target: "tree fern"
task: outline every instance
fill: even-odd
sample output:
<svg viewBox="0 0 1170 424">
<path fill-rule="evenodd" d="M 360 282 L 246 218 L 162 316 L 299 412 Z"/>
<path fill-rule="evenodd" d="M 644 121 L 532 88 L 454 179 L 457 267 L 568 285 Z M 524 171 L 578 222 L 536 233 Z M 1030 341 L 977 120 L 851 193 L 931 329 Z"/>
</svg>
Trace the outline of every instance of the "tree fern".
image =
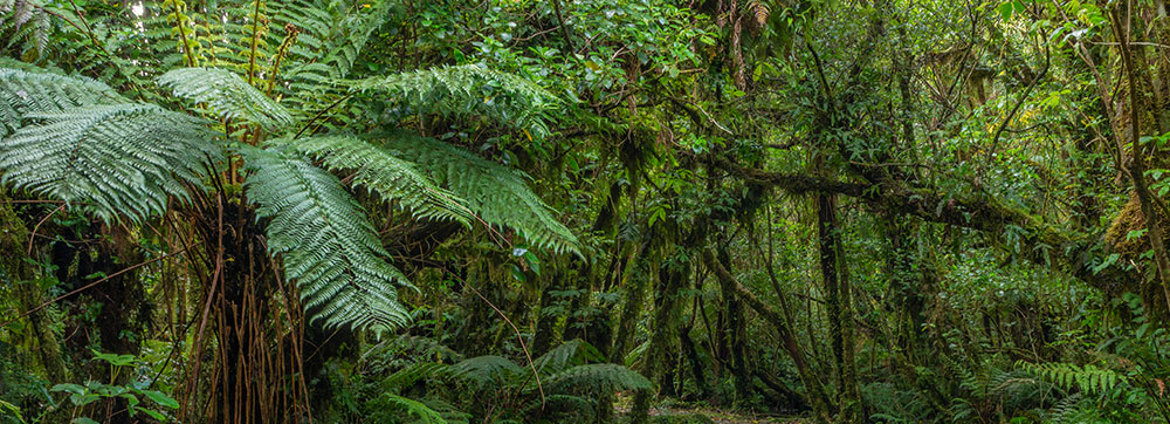
<svg viewBox="0 0 1170 424">
<path fill-rule="evenodd" d="M 578 240 L 564 225 L 554 218 L 550 209 L 526 184 L 528 177 L 520 172 L 495 163 L 448 144 L 432 139 L 396 132 L 381 138 L 383 146 L 397 153 L 400 157 L 414 162 L 466 202 L 467 207 L 486 223 L 514 229 L 530 242 L 539 247 L 552 249 L 559 252 L 566 251 L 578 252 Z"/>
<path fill-rule="evenodd" d="M 292 141 L 286 139 L 272 141 L 273 144 L 286 145 L 302 154 L 316 158 L 331 170 L 353 170 L 352 182 L 356 185 L 364 186 L 388 201 L 394 201 L 418 217 L 467 222 L 467 213 L 463 212 L 462 200 L 453 193 L 441 188 L 409 162 L 401 159 L 384 148 L 372 144 L 356 137 L 343 135 L 334 135 L 303 138 Z"/>
<path fill-rule="evenodd" d="M 419 362 L 399 369 L 381 381 L 381 388 L 388 392 L 399 392 L 421 380 L 439 376 L 445 374 L 449 371 L 449 367 L 445 364 L 434 362 Z"/>
<path fill-rule="evenodd" d="M 207 157 L 218 153 L 204 127 L 187 115 L 167 111 L 155 105 L 124 103 L 76 107 L 57 112 L 30 113 L 24 117 L 36 123 L 23 126 L 0 141 L 0 168 L 4 173 L 3 181 L 74 204 L 84 204 L 100 218 L 109 221 L 125 216 L 135 220 L 163 212 L 171 195 L 184 200 L 188 195 L 184 182 L 198 184 L 201 165 Z"/>
<path fill-rule="evenodd" d="M 478 65 L 466 65 L 414 71 L 356 81 L 351 84 L 351 91 L 386 93 L 391 101 L 413 113 L 425 113 L 464 118 L 484 117 L 498 124 L 528 131 L 530 136 L 540 137 L 547 133 L 544 112 L 556 102 L 555 97 L 532 82 L 511 74 L 494 71 Z"/>
<path fill-rule="evenodd" d="M 283 152 L 242 146 L 241 151 L 252 173 L 247 183 L 247 195 L 260 205 L 256 214 L 269 220 L 266 230 L 270 253 L 282 255 L 285 277 L 297 282 L 307 308 L 315 311 L 315 319 L 324 319 L 328 326 L 348 325 L 354 328 L 368 328 L 379 333 L 405 324 L 410 316 L 397 299 L 395 284 L 406 285 L 407 281 L 402 273 L 383 259 L 387 255 L 365 213 L 344 189 L 336 177 L 302 159 Z"/>
<path fill-rule="evenodd" d="M 270 132 L 290 127 L 294 123 L 291 114 L 281 105 L 270 99 L 235 73 L 223 69 L 213 68 L 183 68 L 167 72 L 158 79 L 160 85 L 172 89 L 175 95 L 208 105 L 212 112 L 223 118 L 242 119 L 250 123 L 257 124 Z"/>
<path fill-rule="evenodd" d="M 590 344 L 580 339 L 575 339 L 564 343 L 550 350 L 536 359 L 534 364 L 538 371 L 542 373 L 556 373 L 564 370 L 572 366 L 579 365 L 590 362 L 597 362 L 604 361 L 604 356 L 594 347 Z"/>
<path fill-rule="evenodd" d="M 458 379 L 471 382 L 481 386 L 486 384 L 507 382 L 513 378 L 524 373 L 525 369 L 511 360 L 496 355 L 487 355 L 467 359 L 453 365 L 450 369 L 452 376 Z"/>
</svg>

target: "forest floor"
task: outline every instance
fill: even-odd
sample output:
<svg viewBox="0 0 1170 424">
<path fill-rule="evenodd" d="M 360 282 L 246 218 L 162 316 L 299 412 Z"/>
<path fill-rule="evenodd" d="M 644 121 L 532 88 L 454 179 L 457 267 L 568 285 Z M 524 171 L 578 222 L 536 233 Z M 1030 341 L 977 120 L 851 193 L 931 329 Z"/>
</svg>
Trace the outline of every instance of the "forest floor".
<svg viewBox="0 0 1170 424">
<path fill-rule="evenodd" d="M 668 416 L 674 419 L 659 421 L 668 424 L 703 424 L 708 422 L 716 424 L 801 424 L 813 422 L 807 418 L 791 416 L 779 416 L 759 414 L 755 414 L 745 411 L 735 411 L 706 408 L 665 406 L 650 408 L 650 417 Z M 620 415 L 624 415 L 629 412 L 627 408 L 623 408 L 619 405 L 616 412 Z M 711 421 L 697 419 L 697 415 L 705 417 Z"/>
<path fill-rule="evenodd" d="M 650 408 L 649 415 L 653 417 L 670 417 L 666 420 L 656 421 L 662 424 L 705 424 L 709 423 L 720 424 L 803 424 L 810 423 L 814 421 L 804 417 L 796 416 L 770 415 L 741 410 L 726 410 L 712 407 L 707 404 L 679 402 L 669 400 L 657 406 Z M 628 414 L 633 402 L 633 396 L 626 394 L 619 394 L 615 403 L 615 415 L 622 416 Z M 710 421 L 699 417 L 704 417 Z"/>
<path fill-rule="evenodd" d="M 729 411 L 714 409 L 687 409 L 665 408 L 656 408 L 651 411 L 651 416 L 664 415 L 669 415 L 682 416 L 699 414 L 711 419 L 713 423 L 718 424 L 802 424 L 812 421 L 799 417 L 791 417 L 773 416 L 754 414 L 743 411 Z"/>
</svg>

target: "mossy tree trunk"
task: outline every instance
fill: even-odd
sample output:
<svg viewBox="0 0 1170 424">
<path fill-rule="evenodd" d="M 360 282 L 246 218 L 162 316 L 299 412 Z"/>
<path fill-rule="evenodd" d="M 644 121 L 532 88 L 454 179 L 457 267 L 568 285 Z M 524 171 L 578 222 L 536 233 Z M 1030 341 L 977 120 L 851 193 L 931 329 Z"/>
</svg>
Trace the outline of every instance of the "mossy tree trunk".
<svg viewBox="0 0 1170 424">
<path fill-rule="evenodd" d="M 816 199 L 818 214 L 818 225 L 820 264 L 823 281 L 825 287 L 831 346 L 837 371 L 837 380 L 839 412 L 838 421 L 845 423 L 862 423 L 865 418 L 859 392 L 856 373 L 855 348 L 855 328 L 852 301 L 852 289 L 846 270 L 841 240 L 841 229 L 838 222 L 836 197 L 831 194 L 819 193 Z"/>
</svg>

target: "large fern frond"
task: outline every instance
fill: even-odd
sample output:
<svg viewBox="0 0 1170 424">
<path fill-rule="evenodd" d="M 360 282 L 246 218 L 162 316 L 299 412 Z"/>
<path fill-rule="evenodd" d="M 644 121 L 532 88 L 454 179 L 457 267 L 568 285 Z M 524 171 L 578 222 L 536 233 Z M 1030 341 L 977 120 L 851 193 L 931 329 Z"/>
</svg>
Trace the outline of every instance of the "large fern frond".
<svg viewBox="0 0 1170 424">
<path fill-rule="evenodd" d="M 383 390 L 387 392 L 399 392 L 415 384 L 417 381 L 438 376 L 447 373 L 449 366 L 445 364 L 434 362 L 418 362 L 402 368 L 392 374 L 381 381 L 380 385 Z"/>
<path fill-rule="evenodd" d="M 395 284 L 408 285 L 405 276 L 383 258 L 388 256 L 361 206 L 346 192 L 337 178 L 303 159 L 280 151 L 241 146 L 240 150 L 252 174 L 247 183 L 247 195 L 260 206 L 256 214 L 269 220 L 266 230 L 270 252 L 282 255 L 285 278 L 297 282 L 307 308 L 319 319 L 324 319 L 328 327 L 348 324 L 352 328 L 367 328 L 379 333 L 406 324 L 409 318 L 408 311 L 398 302 Z"/>
<path fill-rule="evenodd" d="M 327 168 L 335 171 L 342 170 L 353 171 L 352 184 L 363 186 L 381 196 L 383 200 L 396 202 L 417 217 L 444 220 L 454 220 L 467 223 L 468 219 L 463 200 L 451 192 L 440 187 L 408 161 L 403 160 L 384 148 L 355 137 L 346 135 L 332 135 L 303 138 L 292 140 L 285 139 L 272 141 L 273 144 L 286 145 L 297 152 L 320 160 Z"/>
<path fill-rule="evenodd" d="M 509 381 L 525 372 L 524 368 L 509 359 L 493 355 L 486 355 L 466 359 L 449 367 L 451 375 L 459 379 L 472 382 L 478 385 L 504 383 Z"/>
<path fill-rule="evenodd" d="M 25 115 L 36 124 L 22 126 L 14 133 L 0 140 L 0 170 L 4 172 L 3 181 L 74 204 L 84 204 L 101 219 L 111 221 L 123 216 L 136 220 L 161 213 L 166 209 L 169 196 L 185 199 L 189 196 L 183 183 L 198 184 L 201 165 L 207 157 L 218 153 L 203 125 L 189 116 L 146 104 L 123 103 L 77 107 L 58 112 L 42 112 Z"/>
<path fill-rule="evenodd" d="M 26 69 L 0 68 L 0 137 L 10 133 L 21 125 L 21 119 L 28 114 L 44 112 L 57 112 L 83 105 L 127 103 L 127 101 L 106 85 L 91 79 L 82 77 L 71 77 Z"/>
<path fill-rule="evenodd" d="M 533 365 L 543 374 L 551 374 L 558 373 L 570 367 L 587 363 L 605 361 L 604 356 L 594 346 L 580 339 L 575 339 L 564 343 L 550 350 L 536 359 Z"/>
<path fill-rule="evenodd" d="M 382 398 L 386 406 L 393 408 L 398 409 L 406 415 L 416 419 L 412 423 L 423 424 L 447 424 L 447 421 L 441 413 L 431 408 L 425 403 L 409 398 L 389 393 L 383 393 Z"/>
<path fill-rule="evenodd" d="M 641 375 L 621 365 L 605 363 L 606 364 L 590 364 L 576 366 L 547 378 L 546 385 L 553 392 L 598 394 L 626 390 L 644 390 L 652 387 L 651 382 Z"/>
<path fill-rule="evenodd" d="M 293 123 L 292 115 L 285 108 L 262 93 L 239 76 L 228 70 L 216 68 L 183 68 L 170 71 L 159 77 L 158 82 L 161 86 L 171 88 L 176 96 L 192 100 L 198 103 L 204 103 L 218 116 L 231 119 L 242 119 L 250 123 L 257 124 L 270 132 L 290 127 Z"/>
<path fill-rule="evenodd" d="M 568 228 L 554 217 L 552 211 L 531 189 L 527 184 L 528 177 L 519 171 L 503 166 L 441 141 L 400 132 L 396 132 L 382 138 L 385 147 L 394 151 L 401 157 L 414 162 L 466 202 L 471 211 L 488 224 L 512 228 L 537 247 L 550 248 L 558 252 L 568 251 L 579 252 L 577 239 Z"/>
<path fill-rule="evenodd" d="M 366 79 L 351 83 L 351 91 L 362 92 L 374 91 L 387 94 L 392 102 L 412 113 L 425 113 L 464 118 L 483 117 L 503 126 L 529 131 L 532 136 L 539 137 L 546 134 L 545 113 L 557 101 L 554 96 L 532 82 L 515 75 L 491 70 L 481 65 L 465 65 L 460 66 L 435 68 Z"/>
</svg>

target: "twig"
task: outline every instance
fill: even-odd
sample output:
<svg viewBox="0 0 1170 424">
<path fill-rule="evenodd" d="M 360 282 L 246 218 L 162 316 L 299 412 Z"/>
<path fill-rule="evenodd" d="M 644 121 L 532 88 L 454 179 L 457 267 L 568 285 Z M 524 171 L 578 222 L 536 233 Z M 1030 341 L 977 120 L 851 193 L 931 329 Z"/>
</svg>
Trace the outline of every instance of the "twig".
<svg viewBox="0 0 1170 424">
<path fill-rule="evenodd" d="M 536 380 L 539 392 L 541 396 L 542 410 L 546 404 L 546 398 L 542 383 L 539 376 L 530 353 L 517 326 L 495 305 L 472 286 L 463 279 L 454 273 L 448 272 L 448 273 L 461 281 L 465 287 L 469 289 L 487 304 L 501 317 L 511 326 L 528 361 L 529 368 L 531 369 L 532 373 Z"/>
<path fill-rule="evenodd" d="M 74 290 L 43 303 L 38 306 L 31 309 L 13 319 L 3 323 L 0 327 L 5 327 L 27 316 L 64 299 L 72 296 L 104 282 L 133 270 L 172 256 L 185 252 L 185 251 L 192 246 L 188 246 L 178 251 L 164 254 L 160 256 L 128 267 Z"/>
<path fill-rule="evenodd" d="M 34 240 L 41 225 L 45 222 L 51 217 L 62 210 L 66 207 L 67 203 L 62 203 L 59 207 L 55 209 L 44 217 L 34 226 L 33 230 L 30 235 L 26 256 L 31 256 L 34 244 Z"/>
</svg>

